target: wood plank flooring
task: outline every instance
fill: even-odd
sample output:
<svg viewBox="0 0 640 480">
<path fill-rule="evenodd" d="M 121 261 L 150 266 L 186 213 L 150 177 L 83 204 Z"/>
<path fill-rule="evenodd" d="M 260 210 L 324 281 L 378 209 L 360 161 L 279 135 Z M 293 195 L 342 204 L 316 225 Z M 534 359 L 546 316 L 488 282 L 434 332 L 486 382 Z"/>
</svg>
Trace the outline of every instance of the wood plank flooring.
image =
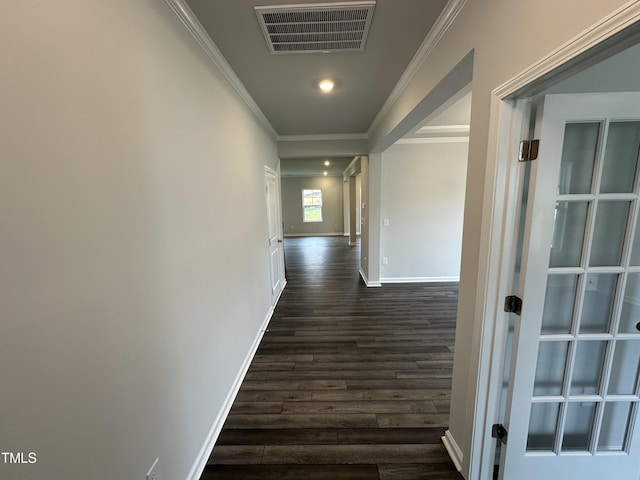
<svg viewBox="0 0 640 480">
<path fill-rule="evenodd" d="M 388 285 L 378 288 L 366 288 L 358 276 L 359 247 L 349 247 L 344 237 L 305 237 L 284 239 L 288 282 L 218 440 L 201 480 L 301 479 L 306 480 L 458 480 L 462 478 L 455 470 L 440 440 L 448 424 L 457 295 L 457 284 L 428 284 Z"/>
</svg>

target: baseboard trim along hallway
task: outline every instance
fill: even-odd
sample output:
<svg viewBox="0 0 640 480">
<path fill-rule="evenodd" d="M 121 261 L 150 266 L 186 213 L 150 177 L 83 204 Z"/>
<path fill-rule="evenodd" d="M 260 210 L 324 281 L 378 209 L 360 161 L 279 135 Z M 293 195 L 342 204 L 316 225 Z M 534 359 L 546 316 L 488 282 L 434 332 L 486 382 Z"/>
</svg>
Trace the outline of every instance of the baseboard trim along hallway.
<svg viewBox="0 0 640 480">
<path fill-rule="evenodd" d="M 227 416 L 222 431 L 210 437 L 218 439 L 199 480 L 462 480 L 441 439 L 449 425 L 458 284 L 453 282 L 397 284 L 369 288 L 361 281 L 359 269 L 360 247 L 348 246 L 348 239 L 341 237 L 287 237 L 284 242 L 288 282 Z"/>
<path fill-rule="evenodd" d="M 444 445 L 448 453 L 458 472 L 461 472 L 462 468 L 463 456 L 462 452 L 450 431 L 451 430 L 446 430 L 445 435 L 441 438 Z"/>
<path fill-rule="evenodd" d="M 282 295 L 282 293 L 286 287 L 286 279 L 275 302 L 274 306 L 270 307 L 255 338 L 238 374 L 226 398 L 220 411 L 216 417 L 198 454 L 185 480 L 199 480 L 207 464 L 208 459 L 213 451 L 216 442 L 223 428 L 226 419 L 231 409 L 257 351 L 273 315 L 274 309 Z"/>
</svg>

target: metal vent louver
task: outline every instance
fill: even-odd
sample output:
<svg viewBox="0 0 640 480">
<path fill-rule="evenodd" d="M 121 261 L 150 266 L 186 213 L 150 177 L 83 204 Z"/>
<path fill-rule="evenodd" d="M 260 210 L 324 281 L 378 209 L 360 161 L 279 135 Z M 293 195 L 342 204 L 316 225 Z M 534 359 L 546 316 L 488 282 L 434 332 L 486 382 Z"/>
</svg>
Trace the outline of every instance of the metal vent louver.
<svg viewBox="0 0 640 480">
<path fill-rule="evenodd" d="M 254 7 L 269 49 L 273 54 L 292 53 L 309 53 L 343 51 L 360 51 L 364 48 L 376 1 L 359 1 L 360 2 L 292 5 Z"/>
</svg>

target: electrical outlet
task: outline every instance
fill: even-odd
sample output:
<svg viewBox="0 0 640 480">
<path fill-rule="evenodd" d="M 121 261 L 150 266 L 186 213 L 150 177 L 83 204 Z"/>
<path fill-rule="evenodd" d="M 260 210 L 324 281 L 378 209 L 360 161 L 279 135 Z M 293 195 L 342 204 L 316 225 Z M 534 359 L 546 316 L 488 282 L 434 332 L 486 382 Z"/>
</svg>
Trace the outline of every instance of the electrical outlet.
<svg viewBox="0 0 640 480">
<path fill-rule="evenodd" d="M 162 480 L 160 479 L 159 470 L 159 458 L 157 458 L 154 462 L 146 475 L 146 480 Z"/>
<path fill-rule="evenodd" d="M 388 257 L 383 257 L 382 262 L 383 265 L 387 265 L 389 262 Z"/>
</svg>

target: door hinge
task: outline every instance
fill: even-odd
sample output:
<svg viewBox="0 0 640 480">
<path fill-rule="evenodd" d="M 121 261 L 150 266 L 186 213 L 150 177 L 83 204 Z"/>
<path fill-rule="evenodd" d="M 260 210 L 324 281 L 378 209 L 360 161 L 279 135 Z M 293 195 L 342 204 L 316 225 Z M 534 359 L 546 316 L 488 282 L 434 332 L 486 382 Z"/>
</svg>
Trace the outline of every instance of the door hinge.
<svg viewBox="0 0 640 480">
<path fill-rule="evenodd" d="M 538 158 L 539 142 L 538 138 L 533 140 L 525 140 L 520 142 L 519 152 L 518 157 L 518 162 L 525 162 L 535 160 Z"/>
<path fill-rule="evenodd" d="M 523 300 L 515 295 L 505 296 L 504 307 L 504 311 L 510 313 L 514 313 L 517 315 L 521 315 Z"/>
<path fill-rule="evenodd" d="M 493 424 L 492 427 L 491 434 L 492 438 L 499 439 L 503 444 L 507 444 L 507 439 L 508 433 L 504 425 L 500 424 Z"/>
</svg>

